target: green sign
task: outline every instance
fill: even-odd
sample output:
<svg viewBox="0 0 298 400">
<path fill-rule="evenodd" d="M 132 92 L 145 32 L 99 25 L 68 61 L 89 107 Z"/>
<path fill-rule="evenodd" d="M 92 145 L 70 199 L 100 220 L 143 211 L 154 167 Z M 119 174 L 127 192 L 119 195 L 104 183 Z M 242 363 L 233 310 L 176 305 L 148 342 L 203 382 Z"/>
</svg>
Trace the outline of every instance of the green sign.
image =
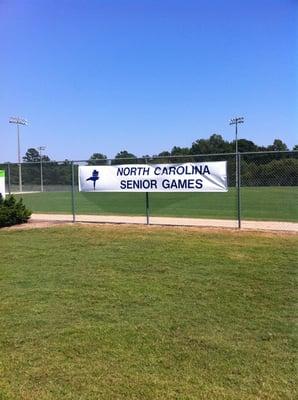
<svg viewBox="0 0 298 400">
<path fill-rule="evenodd" d="M 4 198 L 5 196 L 5 170 L 0 170 L 0 193 L 1 193 Z"/>
</svg>

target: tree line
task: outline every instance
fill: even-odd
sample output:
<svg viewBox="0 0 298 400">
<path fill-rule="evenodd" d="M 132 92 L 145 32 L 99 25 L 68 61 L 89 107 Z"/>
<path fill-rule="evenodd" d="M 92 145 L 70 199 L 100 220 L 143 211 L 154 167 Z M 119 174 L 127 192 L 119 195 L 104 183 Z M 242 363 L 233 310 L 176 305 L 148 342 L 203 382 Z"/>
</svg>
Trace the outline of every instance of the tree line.
<svg viewBox="0 0 298 400">
<path fill-rule="evenodd" d="M 135 158 L 147 159 L 159 157 L 160 159 L 178 156 L 189 156 L 222 153 L 235 153 L 235 140 L 230 142 L 223 139 L 222 135 L 214 134 L 207 139 L 199 139 L 192 143 L 191 147 L 183 147 L 175 146 L 169 151 L 163 151 L 157 154 L 151 156 L 149 155 L 144 155 L 140 157 L 136 156 L 136 155 L 125 150 L 119 152 L 115 155 L 114 160 L 122 159 Z M 238 151 L 243 153 L 247 152 L 286 151 L 290 150 L 286 144 L 280 139 L 275 139 L 271 145 L 265 146 L 258 146 L 252 141 L 245 139 L 238 139 Z M 88 165 L 95 165 L 97 160 L 107 160 L 107 156 L 102 153 L 97 152 L 92 154 L 88 160 Z M 295 145 L 292 150 L 298 150 L 298 145 Z"/>
<path fill-rule="evenodd" d="M 238 139 L 238 149 L 240 153 L 259 152 L 256 154 L 246 154 L 241 156 L 241 175 L 242 183 L 247 186 L 287 185 L 289 186 L 298 185 L 298 153 L 280 153 L 283 151 L 290 151 L 287 146 L 281 139 L 275 139 L 271 145 L 265 146 L 259 146 L 247 139 Z M 216 154 L 226 154 L 225 158 L 228 164 L 228 170 L 229 184 L 234 186 L 235 180 L 235 155 L 229 153 L 235 153 L 235 140 L 230 142 L 223 139 L 222 135 L 214 134 L 207 139 L 199 139 L 193 142 L 190 147 L 183 147 L 175 146 L 169 151 L 163 151 L 155 155 L 144 155 L 140 157 L 126 150 L 122 150 L 115 155 L 114 159 L 109 160 L 105 154 L 98 152 L 93 153 L 87 161 L 87 165 L 123 164 L 132 162 L 137 163 L 152 162 L 155 157 L 157 163 L 168 162 L 181 162 L 210 161 L 223 160 L 223 156 L 216 156 Z M 50 159 L 50 157 L 44 154 L 41 159 L 39 152 L 33 148 L 29 148 L 23 158 L 24 163 L 22 169 L 24 184 L 38 185 L 40 182 L 40 163 L 42 160 L 43 166 L 43 175 L 44 185 L 70 185 L 72 172 L 71 161 L 67 160 L 59 162 Z M 10 167 L 11 182 L 16 184 L 18 181 L 18 170 L 17 165 L 13 164 Z M 212 153 L 213 156 L 200 157 L 200 155 L 207 155 Z M 298 145 L 295 145 L 292 150 L 297 151 Z M 77 171 L 75 171 L 75 179 L 77 179 Z M 272 153 L 261 153 L 263 152 L 274 152 Z"/>
<path fill-rule="evenodd" d="M 246 154 L 242 156 L 241 165 L 241 175 L 242 185 L 249 186 L 294 186 L 298 185 L 298 153 L 280 153 L 291 149 L 280 139 L 275 139 L 271 145 L 265 146 L 258 146 L 252 141 L 245 139 L 238 139 L 238 151 L 241 153 L 259 152 L 259 154 Z M 125 150 L 117 153 L 111 164 L 124 163 L 131 163 L 131 159 L 135 159 L 135 162 L 144 162 L 150 161 L 155 158 L 158 163 L 169 162 L 215 161 L 223 159 L 223 156 L 216 157 L 216 154 L 226 154 L 229 186 L 234 186 L 236 181 L 235 154 L 234 156 L 236 144 L 234 140 L 230 142 L 223 139 L 222 135 L 214 134 L 207 139 L 199 139 L 192 143 L 192 147 L 183 147 L 175 146 L 169 151 L 163 151 L 156 155 L 151 156 L 145 155 L 139 158 L 135 155 Z M 93 153 L 88 160 L 88 165 L 94 165 L 107 162 L 107 156 L 101 153 Z M 201 155 L 207 155 L 212 154 L 214 155 L 201 158 L 197 156 Z M 297 151 L 298 145 L 295 145 L 292 150 Z"/>
</svg>

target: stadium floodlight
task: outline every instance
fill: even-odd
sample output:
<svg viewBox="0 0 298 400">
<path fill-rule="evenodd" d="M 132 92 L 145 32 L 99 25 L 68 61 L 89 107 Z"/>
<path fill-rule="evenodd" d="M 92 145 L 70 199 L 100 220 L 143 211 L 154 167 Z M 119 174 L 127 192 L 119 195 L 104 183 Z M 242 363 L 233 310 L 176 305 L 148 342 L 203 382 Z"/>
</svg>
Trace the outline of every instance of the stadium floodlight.
<svg viewBox="0 0 298 400">
<path fill-rule="evenodd" d="M 9 119 L 9 123 L 13 123 L 21 125 L 28 125 L 28 121 L 22 118 L 18 117 L 12 117 Z"/>
<path fill-rule="evenodd" d="M 230 125 L 235 125 L 235 138 L 236 154 L 238 154 L 238 124 L 243 123 L 244 123 L 244 117 L 236 117 L 230 120 Z"/>
<path fill-rule="evenodd" d="M 43 171 L 42 154 L 42 150 L 43 152 L 46 148 L 46 146 L 40 146 L 36 148 L 39 150 L 40 160 L 40 174 L 41 188 L 41 192 L 45 191 L 44 190 L 43 185 Z"/>
<path fill-rule="evenodd" d="M 234 117 L 236 118 L 232 118 L 230 121 L 230 125 L 237 123 L 243 123 L 244 121 L 244 117 Z"/>
<path fill-rule="evenodd" d="M 28 121 L 23 118 L 17 117 L 10 117 L 9 122 L 17 125 L 17 133 L 18 151 L 18 158 L 19 176 L 19 192 L 22 192 L 22 168 L 20 152 L 20 140 L 19 129 L 19 125 L 23 125 L 26 126 L 28 125 Z"/>
</svg>

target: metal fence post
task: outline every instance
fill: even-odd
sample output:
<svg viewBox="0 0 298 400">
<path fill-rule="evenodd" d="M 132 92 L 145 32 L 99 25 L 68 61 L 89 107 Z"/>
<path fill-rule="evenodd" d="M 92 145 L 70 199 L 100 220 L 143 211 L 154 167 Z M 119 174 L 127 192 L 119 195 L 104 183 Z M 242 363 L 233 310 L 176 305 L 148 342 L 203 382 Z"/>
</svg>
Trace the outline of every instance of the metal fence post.
<svg viewBox="0 0 298 400">
<path fill-rule="evenodd" d="M 7 164 L 8 178 L 8 192 L 10 196 L 11 194 L 11 180 L 10 167 L 10 163 Z"/>
<path fill-rule="evenodd" d="M 240 178 L 241 176 L 240 172 L 241 164 L 241 158 L 240 153 L 236 153 L 237 161 L 236 165 L 237 167 L 236 171 L 237 187 L 237 205 L 238 223 L 238 229 L 241 229 L 241 182 Z"/>
<path fill-rule="evenodd" d="M 150 193 L 146 192 L 146 224 L 149 225 L 150 223 L 150 216 L 149 201 L 149 194 Z M 146 160 L 146 164 L 148 164 L 147 158 Z"/>
<path fill-rule="evenodd" d="M 72 222 L 74 223 L 76 221 L 75 208 L 75 187 L 74 170 L 74 163 L 72 160 L 71 165 L 71 189 L 72 207 L 72 215 L 73 219 Z"/>
<path fill-rule="evenodd" d="M 146 192 L 146 224 L 148 225 L 150 224 L 149 217 L 150 216 L 149 213 L 150 215 L 149 208 L 149 194 L 150 193 Z"/>
</svg>

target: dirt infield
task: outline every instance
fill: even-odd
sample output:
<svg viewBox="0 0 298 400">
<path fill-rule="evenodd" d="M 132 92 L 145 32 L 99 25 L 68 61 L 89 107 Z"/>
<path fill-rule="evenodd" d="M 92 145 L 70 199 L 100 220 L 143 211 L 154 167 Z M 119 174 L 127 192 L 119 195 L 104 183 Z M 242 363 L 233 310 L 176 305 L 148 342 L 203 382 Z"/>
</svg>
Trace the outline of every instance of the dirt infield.
<svg viewBox="0 0 298 400">
<path fill-rule="evenodd" d="M 150 217 L 150 225 L 186 226 L 224 228 L 238 228 L 238 224 L 237 220 L 209 219 L 187 218 L 154 217 Z M 253 221 L 243 220 L 241 223 L 241 228 L 245 230 L 257 230 L 282 231 L 298 233 L 298 223 L 290 222 L 268 221 Z M 98 215 L 76 215 L 75 222 L 113 223 L 114 224 L 124 223 L 133 224 L 147 224 L 146 217 L 134 216 L 120 216 Z M 31 218 L 33 222 L 43 221 L 54 222 L 73 222 L 73 217 L 69 214 L 38 214 L 34 213 Z"/>
</svg>

